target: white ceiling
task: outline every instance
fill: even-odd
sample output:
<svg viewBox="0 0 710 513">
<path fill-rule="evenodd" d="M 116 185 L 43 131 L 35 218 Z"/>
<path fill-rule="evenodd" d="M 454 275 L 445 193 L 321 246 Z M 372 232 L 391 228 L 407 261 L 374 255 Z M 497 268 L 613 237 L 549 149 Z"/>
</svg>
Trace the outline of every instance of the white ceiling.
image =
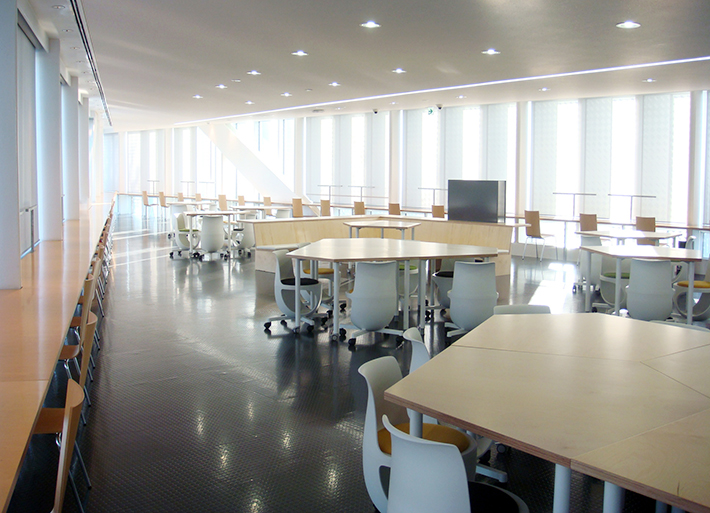
<svg viewBox="0 0 710 513">
<path fill-rule="evenodd" d="M 282 109 L 294 109 L 261 115 L 282 117 L 314 115 L 313 109 L 324 109 L 319 115 L 469 104 L 710 89 L 710 57 L 705 61 L 548 78 L 412 94 L 407 92 L 647 64 L 710 56 L 710 3 L 706 0 L 455 0 L 436 2 L 420 0 L 203 0 L 83 0 L 83 8 L 96 63 L 113 124 L 116 130 L 142 129 Z M 30 0 L 44 24 L 52 24 L 51 16 L 68 13 L 49 7 L 68 0 Z M 633 31 L 616 28 L 616 23 L 631 19 L 642 25 Z M 359 24 L 375 19 L 382 27 L 368 30 Z M 502 53 L 492 56 L 481 54 L 491 46 Z M 348 102 L 353 99 L 383 95 L 389 97 Z M 290 54 L 303 49 L 310 54 L 301 58 Z M 408 71 L 404 75 L 391 72 L 397 66 Z M 262 73 L 258 76 L 246 75 L 252 68 Z M 341 87 L 327 85 L 336 80 Z"/>
</svg>

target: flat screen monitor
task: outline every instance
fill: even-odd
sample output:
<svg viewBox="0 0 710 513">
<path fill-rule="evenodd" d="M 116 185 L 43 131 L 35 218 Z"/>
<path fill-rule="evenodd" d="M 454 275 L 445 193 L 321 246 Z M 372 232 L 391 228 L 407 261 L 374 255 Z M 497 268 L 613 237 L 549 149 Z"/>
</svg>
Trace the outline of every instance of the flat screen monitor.
<svg viewBox="0 0 710 513">
<path fill-rule="evenodd" d="M 448 180 L 448 220 L 496 223 L 505 221 L 506 182 L 489 180 Z"/>
</svg>

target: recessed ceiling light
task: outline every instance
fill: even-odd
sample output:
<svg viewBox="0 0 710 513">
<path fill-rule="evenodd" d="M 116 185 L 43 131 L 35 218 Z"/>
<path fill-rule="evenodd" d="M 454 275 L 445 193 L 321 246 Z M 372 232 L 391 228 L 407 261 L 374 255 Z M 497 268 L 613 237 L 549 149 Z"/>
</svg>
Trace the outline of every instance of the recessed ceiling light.
<svg viewBox="0 0 710 513">
<path fill-rule="evenodd" d="M 366 22 L 361 24 L 362 27 L 369 28 L 379 28 L 380 26 L 378 23 L 373 20 L 370 20 Z"/>
<path fill-rule="evenodd" d="M 307 56 L 308 54 L 308 53 L 302 50 L 299 50 L 292 52 L 292 55 L 297 56 Z"/>
<path fill-rule="evenodd" d="M 247 105 L 253 105 L 254 103 L 253 101 L 249 100 L 244 103 Z"/>
<path fill-rule="evenodd" d="M 249 75 L 256 76 L 262 74 L 256 70 L 252 70 L 246 73 Z"/>
<path fill-rule="evenodd" d="M 292 96 L 292 94 L 288 92 L 283 92 L 285 93 L 281 93 L 281 96 L 288 97 Z"/>
<path fill-rule="evenodd" d="M 648 79 L 644 79 L 643 82 L 647 83 L 651 83 L 656 82 L 656 79 L 650 78 L 646 78 Z"/>
<path fill-rule="evenodd" d="M 405 70 L 401 68 L 397 68 L 392 70 L 393 73 L 400 74 L 406 73 L 406 70 Z"/>
<path fill-rule="evenodd" d="M 216 88 L 221 89 L 226 89 L 227 87 L 227 86 L 223 84 L 219 84 L 215 86 Z"/>
<path fill-rule="evenodd" d="M 71 29 L 63 29 L 62 32 L 67 33 L 71 33 L 74 31 Z"/>
<path fill-rule="evenodd" d="M 547 87 L 543 87 L 539 89 L 539 91 L 544 92 L 546 92 L 550 90 L 551 89 Z"/>
<path fill-rule="evenodd" d="M 390 102 L 391 105 L 394 105 L 398 103 L 395 101 Z"/>
<path fill-rule="evenodd" d="M 341 86 L 341 84 L 335 81 L 328 84 L 328 85 L 333 87 L 337 87 Z"/>
<path fill-rule="evenodd" d="M 640 24 L 631 20 L 626 21 L 615 24 L 617 28 L 626 29 L 635 29 L 640 27 Z"/>
<path fill-rule="evenodd" d="M 500 52 L 493 48 L 490 48 L 482 52 L 483 54 L 490 55 L 496 55 L 500 54 Z"/>
<path fill-rule="evenodd" d="M 459 95 L 455 98 L 460 99 L 464 99 L 467 97 L 464 95 Z"/>
<path fill-rule="evenodd" d="M 305 89 L 306 92 L 312 92 L 312 89 L 310 88 Z"/>
<path fill-rule="evenodd" d="M 204 97 L 198 94 L 196 94 L 192 96 L 192 98 L 197 99 L 201 99 Z"/>
<path fill-rule="evenodd" d="M 72 50 L 78 50 L 81 48 L 74 46 L 69 48 Z"/>
<path fill-rule="evenodd" d="M 242 81 L 239 79 L 231 79 L 231 81 L 236 83 L 240 83 Z"/>
<path fill-rule="evenodd" d="M 52 8 L 60 10 L 63 9 L 65 9 L 65 6 L 63 5 L 53 5 Z"/>
</svg>

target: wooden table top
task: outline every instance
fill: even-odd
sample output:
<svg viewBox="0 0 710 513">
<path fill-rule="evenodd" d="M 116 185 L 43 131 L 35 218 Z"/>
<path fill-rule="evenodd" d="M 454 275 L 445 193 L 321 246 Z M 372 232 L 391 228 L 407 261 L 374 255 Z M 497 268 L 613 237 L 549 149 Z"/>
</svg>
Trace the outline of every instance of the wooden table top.
<svg viewBox="0 0 710 513">
<path fill-rule="evenodd" d="M 3 512 L 7 508 L 37 416 L 48 388 L 96 246 L 108 212 L 109 205 L 99 205 L 81 213 L 81 220 L 64 222 L 63 241 L 44 241 L 21 260 L 22 288 L 18 290 L 0 290 L 0 322 L 3 327 L 3 335 L 0 339 L 0 416 L 3 428 L 3 438 L 0 444 L 0 502 Z"/>
<path fill-rule="evenodd" d="M 621 239 L 647 239 L 660 240 L 670 238 L 676 238 L 682 235 L 682 232 L 678 231 L 672 232 L 654 232 L 635 230 L 630 230 L 616 229 L 618 230 L 596 231 L 577 231 L 576 234 L 587 236 Z"/>
<path fill-rule="evenodd" d="M 500 253 L 497 248 L 407 240 L 371 238 L 343 238 L 341 239 L 322 239 L 291 252 L 286 255 L 293 258 L 339 262 L 398 260 L 473 257 L 495 257 Z"/>
<path fill-rule="evenodd" d="M 663 479 L 664 458 L 677 453 L 695 490 L 710 490 L 709 454 L 710 430 L 703 426 L 699 435 L 693 429 L 702 423 L 692 417 L 710 409 L 709 381 L 706 358 L 710 358 L 710 334 L 675 327 L 596 314 L 571 314 L 567 315 L 524 315 L 494 316 L 410 375 L 385 392 L 386 399 L 486 436 L 534 455 L 663 500 L 665 491 L 677 485 L 671 472 Z M 621 449 L 631 452 L 637 449 L 646 463 L 637 469 L 622 458 L 605 458 Z M 710 506 L 710 496 L 705 492 L 688 499 L 699 503 L 686 508 L 691 511 L 706 511 Z M 660 451 L 653 441 L 668 431 L 676 436 L 663 438 L 666 446 Z M 702 456 L 692 455 L 700 448 L 706 451 Z"/>
<path fill-rule="evenodd" d="M 392 220 L 364 220 L 362 221 L 344 221 L 344 225 L 355 228 L 387 228 L 404 230 L 417 227 L 422 224 L 419 222 L 415 222 Z"/>
<path fill-rule="evenodd" d="M 616 258 L 636 258 L 654 260 L 666 260 L 694 262 L 698 262 L 702 260 L 702 255 L 701 251 L 697 250 L 646 245 L 617 245 L 613 246 L 582 246 L 580 249 Z"/>
</svg>

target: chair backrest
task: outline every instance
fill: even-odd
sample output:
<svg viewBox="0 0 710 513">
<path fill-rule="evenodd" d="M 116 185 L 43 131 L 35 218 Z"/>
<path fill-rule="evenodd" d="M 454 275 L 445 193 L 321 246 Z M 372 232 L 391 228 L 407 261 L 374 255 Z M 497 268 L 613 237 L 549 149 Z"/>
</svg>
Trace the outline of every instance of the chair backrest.
<svg viewBox="0 0 710 513">
<path fill-rule="evenodd" d="M 292 217 L 297 218 L 302 218 L 303 216 L 303 208 L 302 199 L 300 198 L 293 198 L 292 201 Z"/>
<path fill-rule="evenodd" d="M 276 210 L 275 215 L 276 218 L 290 218 L 291 216 L 291 210 L 282 208 Z"/>
<path fill-rule="evenodd" d="M 412 352 L 409 371 L 410 373 L 414 371 L 430 360 L 430 356 L 425 344 L 417 327 L 411 327 L 403 333 L 403 338 L 411 343 Z"/>
<path fill-rule="evenodd" d="M 157 194 L 159 194 L 159 202 L 160 206 L 165 208 L 169 207 L 167 205 L 165 193 L 162 191 L 161 191 Z"/>
<path fill-rule="evenodd" d="M 145 206 L 149 206 L 150 205 L 147 191 L 142 191 L 142 199 L 143 203 Z"/>
<path fill-rule="evenodd" d="M 243 195 L 238 195 L 237 201 L 239 206 L 244 206 L 245 204 L 245 199 Z"/>
<path fill-rule="evenodd" d="M 409 435 L 394 427 L 389 417 L 385 415 L 381 422 L 390 433 L 392 441 L 392 454 L 387 513 L 419 513 L 439 511 L 450 513 L 470 513 L 471 509 L 466 470 L 460 453 L 455 445 L 431 441 Z"/>
<path fill-rule="evenodd" d="M 456 261 L 454 267 L 454 276 L 452 288 L 450 294 L 451 297 L 464 295 L 474 297 L 474 296 L 493 295 L 497 295 L 495 279 L 495 262 L 474 262 Z"/>
<path fill-rule="evenodd" d="M 369 437 L 373 432 L 375 436 L 379 430 L 383 428 L 382 416 L 387 415 L 396 424 L 407 422 L 408 418 L 405 408 L 385 400 L 384 391 L 402 379 L 402 374 L 397 360 L 392 356 L 385 356 L 369 361 L 359 367 L 358 372 L 366 379 L 368 390 L 368 400 L 366 412 L 365 429 Z"/>
<path fill-rule="evenodd" d="M 225 211 L 229 210 L 226 195 L 222 194 L 221 194 L 219 195 L 218 196 L 218 202 L 219 208 L 221 211 Z"/>
<path fill-rule="evenodd" d="M 527 211 L 527 209 L 524 213 L 526 226 L 526 236 L 530 237 L 541 238 L 540 221 L 540 216 L 539 211 Z"/>
<path fill-rule="evenodd" d="M 389 215 L 400 215 L 401 213 L 400 204 L 398 203 L 389 203 L 388 212 Z"/>
<path fill-rule="evenodd" d="M 79 330 L 80 337 L 82 337 L 88 321 L 91 308 L 96 289 L 99 274 L 101 271 L 101 262 L 96 262 L 90 275 L 84 280 L 83 295 L 83 303 L 81 311 L 81 316 Z"/>
<path fill-rule="evenodd" d="M 320 201 L 320 215 L 323 216 L 330 216 L 331 214 L 331 209 L 330 200 L 322 199 Z"/>
<path fill-rule="evenodd" d="M 398 300 L 397 281 L 398 263 L 394 261 L 387 262 L 357 262 L 356 267 L 354 289 L 348 296 L 351 300 L 350 318 L 352 323 L 360 329 L 371 331 L 379 330 L 387 326 L 397 312 Z"/>
<path fill-rule="evenodd" d="M 295 279 L 292 262 L 290 258 L 286 257 L 288 250 L 276 250 L 272 252 L 276 260 L 275 275 L 275 282 L 282 282 L 289 279 Z"/>
<path fill-rule="evenodd" d="M 631 262 L 628 291 L 651 293 L 664 293 L 672 290 L 673 267 L 669 261 L 657 260 L 652 260 L 632 259 Z"/>
<path fill-rule="evenodd" d="M 90 361 L 89 354 L 91 356 L 94 339 L 94 335 L 97 323 L 97 316 L 92 312 L 90 312 L 88 317 L 87 322 L 81 335 L 82 356 L 81 361 L 79 381 L 79 385 L 83 388 L 85 384 L 88 373 L 88 366 Z"/>
<path fill-rule="evenodd" d="M 354 204 L 354 210 L 353 208 L 354 215 L 365 215 L 365 205 L 363 201 L 355 201 Z"/>
<path fill-rule="evenodd" d="M 432 205 L 432 217 L 435 218 L 445 218 L 445 209 L 443 205 Z"/>
<path fill-rule="evenodd" d="M 179 202 L 183 202 L 184 200 L 184 194 L 182 192 L 178 192 L 177 195 L 177 199 Z"/>
<path fill-rule="evenodd" d="M 194 197 L 195 201 L 202 201 L 202 198 L 201 193 L 197 192 L 196 192 Z"/>
<path fill-rule="evenodd" d="M 597 220 L 597 214 L 589 214 L 579 213 L 580 219 L 579 223 L 580 227 L 580 231 L 596 231 L 598 227 Z"/>
<path fill-rule="evenodd" d="M 648 217 L 636 216 L 635 227 L 637 230 L 649 232 L 655 232 L 656 228 L 655 217 Z M 650 239 L 638 239 L 637 242 L 638 245 L 656 245 L 657 241 Z"/>
<path fill-rule="evenodd" d="M 263 206 L 266 207 L 271 206 L 272 202 L 271 197 L 267 196 L 263 196 Z M 272 215 L 272 211 L 271 209 L 267 209 L 265 210 L 264 211 L 264 216 L 268 216 Z"/>
<path fill-rule="evenodd" d="M 551 312 L 549 306 L 545 305 L 517 304 L 515 305 L 498 305 L 494 307 L 494 315 L 523 314 L 550 314 Z"/>
<path fill-rule="evenodd" d="M 63 506 L 65 492 L 71 466 L 75 440 L 84 399 L 84 395 L 83 388 L 76 382 L 72 380 L 68 380 L 67 385 L 67 391 L 64 410 L 64 414 L 58 468 L 53 513 L 61 513 Z"/>
</svg>

